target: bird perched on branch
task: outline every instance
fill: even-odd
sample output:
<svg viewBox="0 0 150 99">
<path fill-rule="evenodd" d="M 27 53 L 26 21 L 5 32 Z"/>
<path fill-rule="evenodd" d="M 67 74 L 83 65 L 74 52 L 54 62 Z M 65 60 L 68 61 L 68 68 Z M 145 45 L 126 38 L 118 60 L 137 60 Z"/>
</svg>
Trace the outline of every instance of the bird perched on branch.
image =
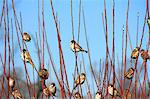
<svg viewBox="0 0 150 99">
<path fill-rule="evenodd" d="M 75 81 L 74 90 L 78 85 L 82 85 L 84 82 L 86 78 L 86 74 L 85 73 L 81 73 L 77 78 Z"/>
<path fill-rule="evenodd" d="M 22 39 L 27 42 L 29 42 L 31 39 L 30 35 L 26 32 L 24 32 L 22 36 Z"/>
<path fill-rule="evenodd" d="M 87 54 L 87 51 L 80 46 L 75 40 L 71 40 L 70 45 L 71 50 L 74 52 L 86 52 Z"/>
<path fill-rule="evenodd" d="M 120 94 L 116 88 L 115 89 L 111 83 L 108 87 L 108 93 L 112 96 L 119 96 L 120 98 Z"/>
<path fill-rule="evenodd" d="M 97 92 L 94 99 L 104 99 L 102 95 L 102 92 Z"/>
<path fill-rule="evenodd" d="M 78 92 L 76 92 L 74 96 L 74 99 L 82 99 L 80 93 Z"/>
<path fill-rule="evenodd" d="M 132 79 L 134 75 L 134 70 L 131 66 L 131 69 L 130 67 L 126 73 L 125 73 L 124 77 L 128 79 Z"/>
<path fill-rule="evenodd" d="M 9 86 L 12 90 L 15 86 L 15 80 L 11 77 L 7 77 Z"/>
<path fill-rule="evenodd" d="M 149 51 L 146 51 L 143 49 L 140 51 L 142 59 L 145 61 L 150 60 L 150 56 L 148 52 Z"/>
<path fill-rule="evenodd" d="M 26 62 L 31 64 L 33 68 L 35 67 L 30 55 L 30 53 L 25 49 L 23 49 L 21 53 L 21 58 Z"/>
<path fill-rule="evenodd" d="M 16 89 L 12 91 L 12 95 L 13 95 L 15 99 L 22 99 L 22 96 L 20 92 Z"/>
<path fill-rule="evenodd" d="M 43 89 L 43 93 L 45 96 L 49 96 L 50 94 L 49 89 L 47 87 Z"/>
<path fill-rule="evenodd" d="M 43 89 L 43 93 L 47 96 L 55 96 L 56 92 L 56 87 L 55 83 L 51 83 L 49 86 Z"/>
<path fill-rule="evenodd" d="M 39 76 L 40 78 L 45 80 L 48 79 L 49 75 L 48 71 L 46 70 L 48 69 L 41 69 L 39 72 Z"/>
<path fill-rule="evenodd" d="M 139 55 L 139 51 L 140 49 L 141 48 L 137 47 L 134 49 L 133 50 L 131 54 L 131 57 L 132 59 L 136 59 Z"/>
<path fill-rule="evenodd" d="M 51 83 L 48 87 L 48 89 L 50 93 L 50 95 L 51 95 L 55 96 L 56 92 L 56 87 L 55 83 Z"/>
</svg>

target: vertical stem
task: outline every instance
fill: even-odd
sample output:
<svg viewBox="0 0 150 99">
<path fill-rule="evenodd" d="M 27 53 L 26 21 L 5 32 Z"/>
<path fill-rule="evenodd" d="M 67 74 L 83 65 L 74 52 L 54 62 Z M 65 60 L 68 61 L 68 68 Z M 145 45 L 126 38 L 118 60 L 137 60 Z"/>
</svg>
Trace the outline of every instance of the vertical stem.
<svg viewBox="0 0 150 99">
<path fill-rule="evenodd" d="M 124 74 L 125 76 L 126 69 L 126 65 L 127 55 L 128 41 L 128 18 L 129 8 L 129 4 L 130 4 L 129 0 L 128 1 L 128 2 L 126 14 L 126 30 L 125 43 L 125 48 L 124 61 Z M 124 78 L 124 82 L 125 84 L 125 80 Z"/>
<path fill-rule="evenodd" d="M 67 75 L 66 68 L 63 55 L 62 49 L 60 41 L 61 41 L 60 37 L 60 33 L 58 27 L 57 20 L 56 22 L 56 17 L 54 13 L 55 12 L 53 7 L 52 0 L 50 0 L 50 3 L 52 11 L 53 18 L 54 20 L 57 33 L 58 45 L 60 52 L 61 52 L 61 56 L 59 57 L 62 57 L 62 61 L 63 63 L 65 76 L 67 85 L 68 89 L 67 87 L 68 91 L 68 94 L 71 99 L 71 95 L 69 85 L 68 79 Z M 64 93 L 63 90 L 64 90 L 63 88 L 61 92 Z M 62 98 L 64 98 L 63 96 Z"/>
<path fill-rule="evenodd" d="M 90 66 L 91 71 L 94 78 L 95 83 L 98 89 L 98 84 L 96 80 L 96 79 L 92 65 L 90 52 L 88 40 L 87 36 L 86 25 L 85 21 L 84 10 L 82 8 L 83 16 L 84 28 L 86 40 L 87 47 L 88 51 L 88 55 Z"/>
<path fill-rule="evenodd" d="M 112 48 L 112 59 L 113 65 L 112 63 L 113 73 L 113 85 L 115 85 L 115 22 L 114 24 L 115 20 L 115 4 L 114 0 L 113 1 L 113 9 L 112 13 L 113 19 L 113 35 Z"/>
<path fill-rule="evenodd" d="M 106 65 L 104 77 L 104 82 L 106 79 L 106 75 L 108 75 L 108 50 L 109 52 L 108 43 L 108 29 L 107 18 L 106 5 L 106 0 L 104 0 L 104 10 L 105 24 L 105 33 L 106 47 L 106 60 L 105 67 Z M 107 89 L 108 84 L 107 83 L 107 87 L 106 85 L 107 90 L 106 93 L 108 93 L 108 87 Z"/>
</svg>

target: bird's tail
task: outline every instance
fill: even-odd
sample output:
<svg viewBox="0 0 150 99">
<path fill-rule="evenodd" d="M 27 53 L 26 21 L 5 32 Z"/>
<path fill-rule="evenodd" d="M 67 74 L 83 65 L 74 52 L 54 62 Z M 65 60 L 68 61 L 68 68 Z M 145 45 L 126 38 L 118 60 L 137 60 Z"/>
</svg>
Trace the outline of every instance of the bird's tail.
<svg viewBox="0 0 150 99">
<path fill-rule="evenodd" d="M 33 66 L 31 67 L 35 68 L 35 66 L 32 60 L 30 58 L 29 63 Z"/>
<path fill-rule="evenodd" d="M 75 90 L 77 86 L 77 84 L 75 84 L 73 90 Z"/>
<path fill-rule="evenodd" d="M 119 92 L 117 92 L 117 96 L 121 97 Z"/>
<path fill-rule="evenodd" d="M 87 53 L 88 51 L 84 49 L 82 49 L 80 50 Z"/>
<path fill-rule="evenodd" d="M 128 73 L 126 72 L 125 71 L 124 77 L 126 77 Z"/>
<path fill-rule="evenodd" d="M 32 60 L 31 60 L 28 62 L 32 65 L 33 69 L 35 69 L 38 75 L 39 75 L 39 73 Z"/>
</svg>

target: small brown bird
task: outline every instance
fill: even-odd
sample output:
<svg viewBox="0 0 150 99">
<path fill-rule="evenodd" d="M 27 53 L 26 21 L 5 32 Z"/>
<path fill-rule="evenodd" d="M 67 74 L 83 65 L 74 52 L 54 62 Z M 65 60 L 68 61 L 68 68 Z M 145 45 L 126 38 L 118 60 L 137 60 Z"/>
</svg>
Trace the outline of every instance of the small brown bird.
<svg viewBox="0 0 150 99">
<path fill-rule="evenodd" d="M 101 92 L 97 92 L 94 99 L 104 99 Z"/>
<path fill-rule="evenodd" d="M 24 32 L 22 38 L 24 41 L 29 42 L 31 39 L 30 35 L 26 32 Z"/>
<path fill-rule="evenodd" d="M 50 94 L 49 89 L 47 87 L 43 89 L 43 93 L 45 96 L 49 96 Z"/>
<path fill-rule="evenodd" d="M 82 99 L 80 93 L 78 92 L 76 92 L 74 96 L 74 99 Z"/>
<path fill-rule="evenodd" d="M 150 29 L 150 17 L 148 17 L 147 22 L 147 23 Z"/>
<path fill-rule="evenodd" d="M 22 96 L 20 92 L 16 89 L 13 91 L 12 90 L 12 95 L 13 95 L 15 99 L 22 99 Z"/>
<path fill-rule="evenodd" d="M 120 98 L 120 94 L 116 88 L 115 89 L 111 83 L 108 87 L 108 93 L 112 96 L 119 96 Z"/>
<path fill-rule="evenodd" d="M 123 99 L 131 99 L 131 92 L 127 89 L 124 90 Z"/>
<path fill-rule="evenodd" d="M 141 48 L 137 47 L 132 51 L 131 56 L 132 59 L 136 59 L 139 55 L 139 51 L 140 49 Z"/>
<path fill-rule="evenodd" d="M 126 73 L 125 73 L 124 77 L 128 79 L 132 79 L 134 75 L 134 70 L 131 66 L 131 69 L 130 67 Z"/>
<path fill-rule="evenodd" d="M 40 78 L 45 80 L 48 79 L 49 75 L 48 71 L 46 70 L 48 69 L 41 69 L 39 72 L 39 76 Z"/>
<path fill-rule="evenodd" d="M 35 67 L 30 55 L 30 54 L 26 49 L 23 49 L 22 53 L 21 51 L 21 58 L 26 62 L 31 64 L 33 68 Z"/>
<path fill-rule="evenodd" d="M 87 51 L 80 46 L 75 40 L 71 40 L 70 45 L 71 50 L 74 52 L 86 52 L 87 54 Z"/>
<path fill-rule="evenodd" d="M 56 87 L 55 83 L 51 83 L 48 87 L 48 89 L 50 93 L 50 95 L 51 95 L 55 96 L 56 92 Z"/>
<path fill-rule="evenodd" d="M 13 89 L 15 86 L 15 81 L 12 77 L 8 77 L 8 79 L 9 87 Z"/>
<path fill-rule="evenodd" d="M 146 51 L 143 49 L 140 51 L 142 59 L 145 61 L 150 60 L 150 56 L 148 52 L 149 51 Z"/>
<path fill-rule="evenodd" d="M 82 85 L 84 82 L 86 77 L 85 73 L 81 73 L 77 78 L 75 82 L 74 89 L 79 85 Z"/>
</svg>

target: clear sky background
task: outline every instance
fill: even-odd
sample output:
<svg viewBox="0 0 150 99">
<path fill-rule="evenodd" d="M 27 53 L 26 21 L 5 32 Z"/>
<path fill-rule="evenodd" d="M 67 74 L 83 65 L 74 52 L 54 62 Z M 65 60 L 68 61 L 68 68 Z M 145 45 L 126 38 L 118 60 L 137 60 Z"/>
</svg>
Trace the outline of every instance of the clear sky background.
<svg viewBox="0 0 150 99">
<path fill-rule="evenodd" d="M 86 26 L 89 44 L 91 55 L 92 63 L 96 63 L 98 64 L 100 59 L 105 60 L 105 36 L 104 34 L 101 15 L 104 10 L 104 0 L 82 0 L 82 5 L 84 9 L 85 18 L 86 22 Z M 70 42 L 72 38 L 71 16 L 70 5 L 70 0 L 53 0 L 54 9 L 58 16 L 58 20 L 60 21 L 61 42 L 63 50 L 65 62 L 67 70 L 69 81 L 71 88 L 73 82 L 72 75 L 75 67 L 74 54 L 70 49 Z M 38 0 L 14 0 L 18 18 L 21 11 L 22 16 L 23 30 L 31 34 L 34 39 L 35 37 L 35 33 L 38 32 Z M 145 0 L 130 0 L 129 17 L 129 31 L 133 48 L 136 47 L 137 20 L 137 12 L 139 12 L 139 34 L 139 43 L 141 38 L 145 12 L 146 12 L 146 4 Z M 56 31 L 53 18 L 50 4 L 50 0 L 45 0 L 44 4 L 45 26 L 48 39 L 48 42 L 50 46 L 54 62 L 58 73 L 59 71 L 59 54 L 57 38 Z M 120 63 L 121 61 L 122 34 L 122 26 L 125 25 L 126 20 L 127 0 L 115 0 L 115 54 L 119 56 Z M 108 20 L 109 42 L 110 53 L 111 52 L 112 44 L 112 0 L 106 0 L 107 14 Z M 78 30 L 78 18 L 79 4 L 79 0 L 73 0 L 73 8 L 74 26 L 75 40 L 77 40 Z M 30 43 L 26 43 L 30 52 L 36 67 L 38 67 L 38 57 L 36 53 L 36 49 L 34 45 L 33 38 Z M 15 38 L 16 52 L 15 57 L 15 61 L 16 67 L 21 67 L 23 70 L 23 63 L 20 57 L 20 52 L 17 41 Z M 80 40 L 80 45 L 84 48 L 86 48 L 86 44 L 84 32 L 83 18 L 81 13 L 81 17 Z M 145 50 L 148 39 L 148 27 L 146 24 L 145 34 L 143 40 L 143 47 Z M 88 54 L 84 53 L 85 62 L 86 66 L 86 72 L 90 71 L 89 63 L 88 58 Z M 56 82 L 53 71 L 50 63 L 50 74 L 52 81 Z M 48 68 L 49 58 L 47 52 L 45 54 L 45 67 Z M 127 58 L 130 58 L 131 50 L 128 42 Z M 30 65 L 26 65 L 28 70 L 31 75 L 32 80 L 32 69 Z M 11 1 L 10 3 L 10 13 L 9 11 L 10 18 L 13 18 L 13 13 L 11 7 Z M 0 2 L 0 8 L 2 8 L 2 0 Z M 42 7 L 42 0 L 40 0 L 40 7 Z M 79 57 L 81 60 L 81 53 L 79 53 Z M 92 75 L 89 72 L 87 75 L 88 76 Z M 16 38 L 16 34 L 14 31 L 14 36 Z M 3 48 L 1 47 L 2 50 L 0 52 L 3 53 Z M 148 69 L 150 66 L 148 61 L 148 63 Z M 40 9 L 40 13 L 42 16 L 41 12 L 42 10 Z M 97 69 L 99 68 L 93 65 Z M 1 42 L 2 46 L 4 44 Z M 4 32 L 0 32 L 2 34 Z M 23 77 L 25 78 L 25 74 Z M 147 70 L 150 71 L 150 69 Z"/>
</svg>

